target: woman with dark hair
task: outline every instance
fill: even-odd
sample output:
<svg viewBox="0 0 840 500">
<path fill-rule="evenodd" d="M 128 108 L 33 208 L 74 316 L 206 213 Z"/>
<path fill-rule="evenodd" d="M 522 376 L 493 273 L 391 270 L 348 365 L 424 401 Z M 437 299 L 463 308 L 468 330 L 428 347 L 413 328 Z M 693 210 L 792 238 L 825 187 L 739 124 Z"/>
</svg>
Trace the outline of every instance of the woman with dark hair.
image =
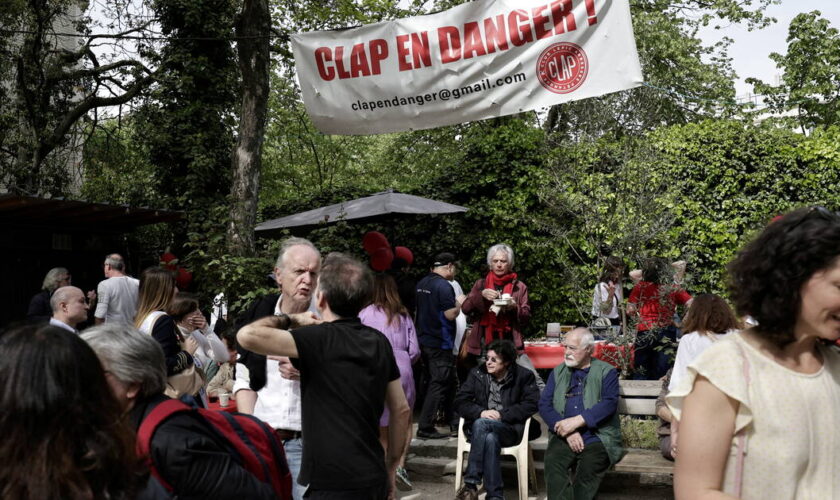
<svg viewBox="0 0 840 500">
<path fill-rule="evenodd" d="M 623 299 L 622 280 L 625 268 L 625 264 L 621 258 L 614 256 L 610 256 L 605 259 L 604 265 L 604 269 L 595 288 L 593 296 L 593 304 L 591 312 L 593 319 L 603 318 L 607 318 L 612 325 L 621 325 L 621 306 Z"/>
<path fill-rule="evenodd" d="M 0 436 L 0 498 L 21 500 L 62 499 L 134 499 L 147 483 L 147 473 L 135 453 L 134 435 L 110 389 L 101 365 L 94 352 L 77 336 L 56 327 L 28 325 L 6 333 L 0 339 L 0 406 Z"/>
<path fill-rule="evenodd" d="M 393 277 L 379 272 L 375 277 L 372 302 L 358 313 L 363 324 L 381 331 L 388 339 L 391 344 L 400 374 L 401 384 L 409 405 L 413 409 L 416 396 L 412 365 L 420 358 L 420 350 L 414 324 L 400 300 L 397 285 Z M 402 490 L 410 490 L 412 486 L 404 466 L 414 428 L 409 424 L 405 445 L 396 474 L 397 486 Z M 388 446 L 388 430 L 389 414 L 387 406 L 380 420 L 380 440 L 387 452 Z"/>
<path fill-rule="evenodd" d="M 646 261 L 643 266 L 643 279 L 633 287 L 628 302 L 627 311 L 628 315 L 637 317 L 635 349 L 635 366 L 637 371 L 634 377 L 652 380 L 660 379 L 667 371 L 670 364 L 668 356 L 664 349 L 669 344 L 676 342 L 676 327 L 673 321 L 677 305 L 691 305 L 692 296 L 672 281 L 671 267 L 667 260 L 660 258 L 654 258 Z"/>
<path fill-rule="evenodd" d="M 191 337 L 184 339 L 171 316 L 166 313 L 177 290 L 173 273 L 160 267 L 149 267 L 140 276 L 138 306 L 134 326 L 144 333 L 151 335 L 161 345 L 166 359 L 167 375 L 171 378 L 194 369 L 193 355 L 198 347 L 197 341 Z M 183 395 L 196 393 L 203 384 L 192 376 L 178 378 L 177 387 L 171 388 L 166 394 L 172 397 L 179 397 Z M 186 379 L 193 380 L 197 383 L 185 383 Z"/>
<path fill-rule="evenodd" d="M 769 224 L 760 235 L 747 245 L 729 266 L 731 296 L 739 315 L 751 315 L 759 324 L 717 342 L 689 366 L 688 374 L 666 399 L 680 422 L 680 456 L 676 463 L 675 488 L 677 498 L 810 499 L 840 497 L 836 466 L 840 461 L 840 437 L 836 428 L 840 415 L 840 354 L 826 345 L 840 339 L 840 216 L 821 207 L 798 209 Z"/>
<path fill-rule="evenodd" d="M 229 355 L 228 350 L 217 334 L 209 330 L 207 321 L 200 309 L 197 297 L 190 293 L 181 292 L 174 296 L 167 311 L 175 323 L 182 338 L 194 338 L 199 346 L 193 354 L 194 360 L 198 360 L 207 377 L 208 381 L 214 376 L 219 363 L 225 363 L 229 361 Z"/>
<path fill-rule="evenodd" d="M 482 482 L 488 499 L 504 498 L 501 473 L 500 454 L 503 447 L 513 446 L 522 440 L 526 421 L 538 411 L 539 394 L 534 373 L 517 364 L 517 354 L 514 344 L 508 340 L 497 339 L 488 344 L 485 363 L 471 371 L 466 381 L 459 389 L 455 399 L 455 408 L 464 420 L 463 432 L 470 438 L 471 447 L 463 485 L 456 485 L 459 489 L 455 500 L 476 500 L 478 496 L 478 487 Z M 532 422 L 529 428 L 529 440 L 539 438 L 540 426 Z"/>
</svg>

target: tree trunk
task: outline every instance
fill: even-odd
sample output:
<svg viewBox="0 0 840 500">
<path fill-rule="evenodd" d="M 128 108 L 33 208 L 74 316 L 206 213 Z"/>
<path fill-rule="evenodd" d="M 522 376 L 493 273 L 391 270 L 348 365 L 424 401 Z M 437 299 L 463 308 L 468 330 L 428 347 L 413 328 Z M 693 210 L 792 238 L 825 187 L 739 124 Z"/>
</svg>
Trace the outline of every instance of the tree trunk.
<svg viewBox="0 0 840 500">
<path fill-rule="evenodd" d="M 231 192 L 231 218 L 228 230 L 228 249 L 233 255 L 242 256 L 253 255 L 255 249 L 254 240 L 254 230 L 258 200 L 261 163 L 261 150 L 265 129 L 268 100 L 270 68 L 270 12 L 267 0 L 244 0 L 241 15 L 236 29 L 238 58 L 242 79 L 242 96 L 238 140 L 232 159 L 233 181 Z"/>
</svg>

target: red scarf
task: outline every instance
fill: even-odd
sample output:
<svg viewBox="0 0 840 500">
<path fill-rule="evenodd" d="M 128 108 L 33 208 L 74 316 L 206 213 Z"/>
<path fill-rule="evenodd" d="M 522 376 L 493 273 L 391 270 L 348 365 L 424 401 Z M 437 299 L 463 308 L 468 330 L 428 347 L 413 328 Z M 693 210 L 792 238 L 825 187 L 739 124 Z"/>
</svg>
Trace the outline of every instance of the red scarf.
<svg viewBox="0 0 840 500">
<path fill-rule="evenodd" d="M 485 345 L 488 345 L 497 338 L 501 339 L 510 328 L 508 315 L 498 315 L 492 312 L 488 306 L 479 323 L 484 329 Z M 502 294 L 512 294 L 515 279 L 517 278 L 517 274 L 512 272 L 499 277 L 491 271 L 485 279 L 484 288 L 495 290 L 500 286 L 502 289 Z"/>
</svg>

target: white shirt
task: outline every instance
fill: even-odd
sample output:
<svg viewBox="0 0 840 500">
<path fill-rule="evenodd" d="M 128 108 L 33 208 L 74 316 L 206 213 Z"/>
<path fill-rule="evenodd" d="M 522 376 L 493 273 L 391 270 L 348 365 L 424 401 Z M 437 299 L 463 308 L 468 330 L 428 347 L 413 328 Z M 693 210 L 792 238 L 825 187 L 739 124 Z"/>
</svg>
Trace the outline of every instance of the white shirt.
<svg viewBox="0 0 840 500">
<path fill-rule="evenodd" d="M 61 321 L 56 319 L 52 316 L 49 321 L 50 326 L 56 326 L 62 328 L 71 332 L 75 334 L 79 333 L 75 328 Z"/>
<path fill-rule="evenodd" d="M 687 367 L 702 353 L 721 339 L 735 331 L 733 330 L 723 334 L 713 334 L 707 335 L 697 332 L 693 332 L 683 335 L 679 340 L 676 356 L 669 384 L 669 391 L 675 390 L 681 380 L 687 376 Z"/>
<path fill-rule="evenodd" d="M 209 331 L 215 331 L 215 325 L 218 320 L 226 318 L 228 313 L 224 293 L 218 293 L 213 300 L 213 307 L 211 311 L 210 318 Z"/>
<path fill-rule="evenodd" d="M 106 323 L 116 322 L 132 326 L 137 311 L 139 288 L 139 280 L 126 276 L 114 276 L 100 282 L 97 288 L 97 304 L 95 312 L 95 318 L 103 319 Z"/>
<path fill-rule="evenodd" d="M 461 343 L 463 339 L 463 336 L 467 326 L 467 317 L 461 310 L 455 320 L 456 326 L 456 334 L 453 348 L 453 352 L 457 355 L 460 349 Z M 462 287 L 456 280 L 449 281 L 455 293 L 456 298 L 464 294 Z"/>
<path fill-rule="evenodd" d="M 199 329 L 195 329 L 191 333 L 188 329 L 178 325 L 179 330 L 185 338 L 190 337 L 194 338 L 198 342 L 198 347 L 193 357 L 200 359 L 202 366 L 207 366 L 214 361 L 220 363 L 228 362 L 230 356 L 226 347 L 219 338 L 218 335 L 212 332 L 206 333 Z"/>
<path fill-rule="evenodd" d="M 275 428 L 296 431 L 302 430 L 301 413 L 301 396 L 300 381 L 283 378 L 280 373 L 278 361 L 266 358 L 266 385 L 257 392 L 257 399 L 253 415 Z M 237 363 L 233 393 L 243 389 L 250 389 L 250 375 L 247 367 L 241 363 Z M 275 307 L 275 315 L 281 315 L 280 305 L 282 300 L 282 294 Z M 312 304 L 309 310 L 314 312 Z"/>
<path fill-rule="evenodd" d="M 615 291 L 611 307 L 608 313 L 604 313 L 601 309 L 601 305 L 608 300 L 608 283 L 604 282 L 599 282 L 595 287 L 593 297 L 592 316 L 597 317 L 605 317 L 613 319 L 619 318 L 619 311 L 618 306 L 623 300 L 621 284 L 616 282 L 615 287 Z"/>
</svg>

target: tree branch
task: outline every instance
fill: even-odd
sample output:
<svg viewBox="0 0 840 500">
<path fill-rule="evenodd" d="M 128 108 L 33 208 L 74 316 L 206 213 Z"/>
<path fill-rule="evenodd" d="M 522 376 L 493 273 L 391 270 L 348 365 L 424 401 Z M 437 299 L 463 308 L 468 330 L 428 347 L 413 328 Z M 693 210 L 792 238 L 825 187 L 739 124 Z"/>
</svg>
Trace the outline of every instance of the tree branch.
<svg viewBox="0 0 840 500">
<path fill-rule="evenodd" d="M 106 73 L 122 67 L 133 67 L 141 69 L 147 74 L 151 74 L 151 70 L 138 61 L 132 60 L 123 60 L 100 66 L 93 68 L 85 68 L 70 72 L 63 72 L 55 76 L 49 77 L 48 81 L 52 83 L 64 80 L 73 80 L 87 77 L 98 78 Z"/>
<path fill-rule="evenodd" d="M 75 107 L 68 112 L 52 132 L 49 137 L 42 141 L 39 146 L 39 150 L 43 157 L 52 150 L 62 139 L 69 131 L 74 124 L 91 109 L 108 106 L 113 106 L 123 104 L 131 100 L 142 90 L 154 80 L 155 74 L 149 74 L 144 77 L 136 79 L 129 89 L 124 94 L 113 97 L 100 97 L 95 95 L 91 95 L 84 99 Z"/>
</svg>

